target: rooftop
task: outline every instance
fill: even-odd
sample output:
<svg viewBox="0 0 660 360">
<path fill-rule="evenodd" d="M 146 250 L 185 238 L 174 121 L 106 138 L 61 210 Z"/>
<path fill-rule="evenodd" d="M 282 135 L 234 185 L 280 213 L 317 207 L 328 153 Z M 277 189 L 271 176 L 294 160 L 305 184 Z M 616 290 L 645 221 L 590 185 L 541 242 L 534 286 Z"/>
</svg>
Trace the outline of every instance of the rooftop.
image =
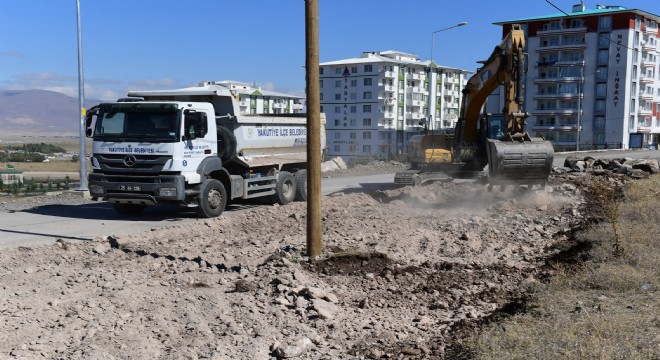
<svg viewBox="0 0 660 360">
<path fill-rule="evenodd" d="M 609 14 L 628 12 L 636 13 L 645 17 L 654 19 L 656 21 L 660 21 L 660 16 L 638 9 L 630 9 L 622 6 L 598 5 L 596 9 L 587 9 L 583 6 L 579 5 L 574 5 L 572 11 L 564 13 L 559 13 L 532 17 L 512 20 L 497 22 L 493 23 L 496 25 L 502 25 L 511 23 L 528 22 L 539 20 L 557 19 L 559 18 L 572 17 L 595 16 Z"/>
</svg>

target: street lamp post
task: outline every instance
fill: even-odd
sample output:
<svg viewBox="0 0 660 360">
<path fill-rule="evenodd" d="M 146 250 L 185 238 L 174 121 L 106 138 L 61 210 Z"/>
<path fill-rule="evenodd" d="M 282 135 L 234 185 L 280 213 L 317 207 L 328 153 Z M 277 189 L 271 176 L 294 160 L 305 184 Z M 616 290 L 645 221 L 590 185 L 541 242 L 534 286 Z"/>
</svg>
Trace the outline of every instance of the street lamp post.
<svg viewBox="0 0 660 360">
<path fill-rule="evenodd" d="M 427 119 L 428 117 L 428 124 L 433 130 L 432 104 L 435 104 L 435 97 L 433 92 L 434 84 L 433 80 L 434 58 L 434 50 L 435 34 L 441 32 L 449 30 L 457 27 L 464 26 L 468 24 L 465 20 L 455 25 L 445 28 L 437 30 L 432 32 L 432 39 L 431 54 L 429 68 L 430 68 L 429 75 L 429 99 L 427 108 L 428 110 Z"/>
<path fill-rule="evenodd" d="M 86 155 L 86 127 L 85 120 L 86 110 L 84 106 L 84 91 L 82 47 L 81 21 L 80 16 L 80 4 L 79 0 L 76 0 L 77 24 L 78 65 L 78 94 L 80 114 L 79 134 L 80 140 L 79 160 L 80 168 L 80 179 L 79 190 L 84 191 L 88 191 L 86 163 L 87 160 Z"/>
</svg>

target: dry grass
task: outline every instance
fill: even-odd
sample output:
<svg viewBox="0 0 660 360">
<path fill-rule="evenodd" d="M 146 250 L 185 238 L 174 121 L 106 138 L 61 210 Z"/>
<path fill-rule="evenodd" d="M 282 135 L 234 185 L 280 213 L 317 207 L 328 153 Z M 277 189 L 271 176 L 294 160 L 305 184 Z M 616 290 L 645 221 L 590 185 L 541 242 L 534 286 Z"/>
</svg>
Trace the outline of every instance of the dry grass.
<svg viewBox="0 0 660 360">
<path fill-rule="evenodd" d="M 617 236 L 611 222 L 607 221 L 595 225 L 580 235 L 580 239 L 593 243 L 590 260 L 578 268 L 562 268 L 549 284 L 538 288 L 526 313 L 514 316 L 503 323 L 491 326 L 468 341 L 467 349 L 474 359 L 660 359 L 660 210 L 660 175 L 649 179 L 632 182 L 623 190 L 623 196 L 617 210 Z M 619 244 L 625 251 L 616 253 L 613 245 L 618 239 Z"/>
<path fill-rule="evenodd" d="M 14 165 L 16 170 L 20 170 L 26 172 L 38 171 L 55 172 L 75 172 L 79 171 L 80 166 L 79 162 L 65 161 L 66 160 L 53 161 L 48 162 L 13 162 L 10 164 Z"/>
</svg>

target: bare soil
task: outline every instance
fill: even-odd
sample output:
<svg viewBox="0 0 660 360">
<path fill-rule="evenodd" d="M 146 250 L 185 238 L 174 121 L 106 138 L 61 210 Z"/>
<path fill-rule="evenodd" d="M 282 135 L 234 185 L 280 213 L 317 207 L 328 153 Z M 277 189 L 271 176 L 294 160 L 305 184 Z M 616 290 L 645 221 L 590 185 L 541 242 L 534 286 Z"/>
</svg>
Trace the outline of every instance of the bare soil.
<svg viewBox="0 0 660 360">
<path fill-rule="evenodd" d="M 220 218 L 195 221 L 193 225 L 178 225 L 117 237 L 99 238 L 92 242 L 58 241 L 56 245 L 33 248 L 25 247 L 0 251 L 0 358 L 55 359 L 250 359 L 288 358 L 311 359 L 392 358 L 402 359 L 441 358 L 450 355 L 463 330 L 488 321 L 511 308 L 536 283 L 550 276 L 546 263 L 568 246 L 572 230 L 582 222 L 582 192 L 563 177 L 544 189 L 508 189 L 489 192 L 486 186 L 474 183 L 439 183 L 417 188 L 407 187 L 371 193 L 352 193 L 323 199 L 323 256 L 310 262 L 306 255 L 306 203 L 295 203 L 284 206 L 263 206 L 223 214 Z M 21 208 L 12 202 L 4 208 Z"/>
</svg>

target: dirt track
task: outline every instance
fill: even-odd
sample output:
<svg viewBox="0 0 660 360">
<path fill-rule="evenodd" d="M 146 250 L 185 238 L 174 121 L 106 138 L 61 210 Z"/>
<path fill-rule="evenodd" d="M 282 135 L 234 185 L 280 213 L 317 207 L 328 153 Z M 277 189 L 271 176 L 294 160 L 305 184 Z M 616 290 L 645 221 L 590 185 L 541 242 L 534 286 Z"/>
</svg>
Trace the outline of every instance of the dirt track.
<svg viewBox="0 0 660 360">
<path fill-rule="evenodd" d="M 61 242 L 49 247 L 11 249 L 0 253 L 0 357 L 81 359 L 144 358 L 177 359 L 260 359 L 272 357 L 306 359 L 404 357 L 441 357 L 454 339 L 455 330 L 487 318 L 510 303 L 543 275 L 545 260 L 556 253 L 579 218 L 580 192 L 573 185 L 565 184 L 520 194 L 511 190 L 488 192 L 484 185 L 451 183 L 365 194 L 357 193 L 329 198 L 323 202 L 323 257 L 310 264 L 305 257 L 305 203 L 259 207 L 242 212 L 228 213 L 216 219 L 196 221 L 195 226 L 175 226 L 119 238 L 99 239 L 92 243 Z"/>
</svg>

